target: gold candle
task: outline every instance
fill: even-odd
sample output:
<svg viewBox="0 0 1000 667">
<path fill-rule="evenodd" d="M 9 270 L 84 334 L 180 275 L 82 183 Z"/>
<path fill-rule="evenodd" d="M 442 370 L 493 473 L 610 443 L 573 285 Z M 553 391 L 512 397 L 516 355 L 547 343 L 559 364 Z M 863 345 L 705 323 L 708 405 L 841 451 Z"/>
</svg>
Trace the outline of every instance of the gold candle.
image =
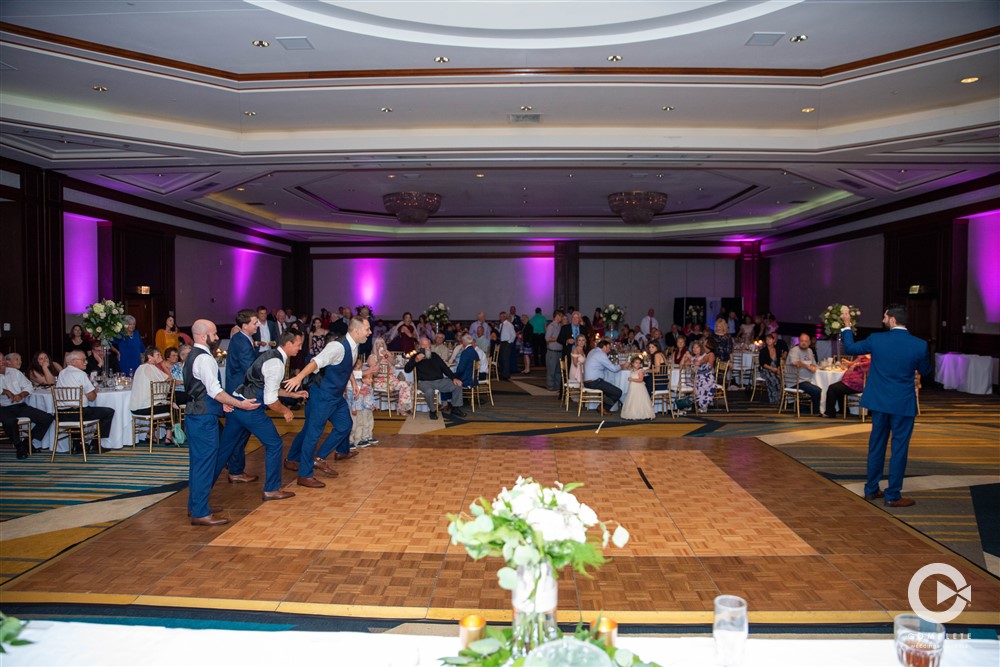
<svg viewBox="0 0 1000 667">
<path fill-rule="evenodd" d="M 462 650 L 466 648 L 472 643 L 479 640 L 485 638 L 486 618 L 473 614 L 460 619 L 460 642 Z"/>
<path fill-rule="evenodd" d="M 614 647 L 617 641 L 618 627 L 617 622 L 611 619 L 603 617 L 599 619 L 599 625 L 597 620 L 593 621 L 590 625 L 592 632 L 596 632 L 597 639 L 603 640 L 606 646 Z"/>
</svg>

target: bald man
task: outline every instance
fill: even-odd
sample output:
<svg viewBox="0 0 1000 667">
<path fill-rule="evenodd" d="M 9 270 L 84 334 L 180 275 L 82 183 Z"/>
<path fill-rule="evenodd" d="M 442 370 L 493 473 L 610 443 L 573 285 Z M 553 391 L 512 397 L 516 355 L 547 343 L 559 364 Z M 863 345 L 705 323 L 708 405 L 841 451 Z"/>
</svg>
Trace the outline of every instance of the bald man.
<svg viewBox="0 0 1000 667">
<path fill-rule="evenodd" d="M 192 526 L 216 526 L 228 523 L 228 519 L 214 516 L 209 504 L 209 496 L 217 474 L 220 447 L 218 421 L 223 412 L 230 412 L 234 409 L 253 410 L 258 407 L 257 401 L 251 399 L 239 400 L 222 390 L 219 367 L 213 355 L 220 342 L 215 324 L 208 320 L 197 320 L 192 327 L 192 337 L 195 344 L 185 362 L 183 370 L 184 382 L 189 398 L 187 405 L 185 422 L 189 445 L 189 500 L 188 507 Z"/>
</svg>

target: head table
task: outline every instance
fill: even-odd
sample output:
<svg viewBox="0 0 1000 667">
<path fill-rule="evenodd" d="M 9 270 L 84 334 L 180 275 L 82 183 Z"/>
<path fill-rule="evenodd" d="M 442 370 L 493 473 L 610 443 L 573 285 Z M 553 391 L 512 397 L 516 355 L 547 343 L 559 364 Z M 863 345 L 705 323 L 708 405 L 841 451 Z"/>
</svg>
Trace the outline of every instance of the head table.
<svg viewBox="0 0 1000 667">
<path fill-rule="evenodd" d="M 108 440 L 103 446 L 110 449 L 120 449 L 125 446 L 132 446 L 132 416 L 129 406 L 131 395 L 131 390 L 98 389 L 96 400 L 91 404 L 96 407 L 108 407 L 114 409 L 115 413 Z M 47 389 L 35 389 L 25 400 L 28 405 L 52 414 L 54 409 L 51 391 Z M 45 438 L 41 442 L 41 447 L 45 449 L 51 449 L 55 431 L 54 424 L 46 434 Z M 69 438 L 63 438 L 58 445 L 57 452 L 65 452 L 69 450 Z"/>
<path fill-rule="evenodd" d="M 20 637 L 36 643 L 10 648 L 3 661 L 4 666 L 37 665 L 111 666 L 122 665 L 240 665 L 244 666 L 289 664 L 351 667 L 438 667 L 440 657 L 458 654 L 457 623 L 454 627 L 456 636 L 441 636 L 375 633 L 229 630 L 173 628 L 131 625 L 94 624 L 77 622 L 32 621 Z M 743 667 L 898 667 L 893 639 L 752 639 L 748 640 Z M 676 638 L 620 636 L 616 645 L 633 651 L 645 661 L 655 661 L 666 667 L 714 665 L 714 646 L 711 637 L 684 637 Z M 1000 664 L 1000 642 L 993 640 L 947 640 L 940 667 L 961 667 Z"/>
</svg>

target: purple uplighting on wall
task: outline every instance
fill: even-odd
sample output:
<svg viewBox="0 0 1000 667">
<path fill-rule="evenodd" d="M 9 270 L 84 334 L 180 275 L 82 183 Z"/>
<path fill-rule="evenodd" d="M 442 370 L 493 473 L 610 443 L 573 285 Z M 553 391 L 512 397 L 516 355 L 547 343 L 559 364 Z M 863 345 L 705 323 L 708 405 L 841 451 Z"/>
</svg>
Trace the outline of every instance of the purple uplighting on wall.
<svg viewBox="0 0 1000 667">
<path fill-rule="evenodd" d="M 970 297 L 977 295 L 981 300 L 986 320 L 991 323 L 1000 322 L 1000 265 L 996 260 L 997 249 L 1000 248 L 1000 209 L 969 217 L 970 227 L 969 249 L 970 259 L 969 292 Z"/>
<path fill-rule="evenodd" d="M 526 296 L 528 300 L 519 312 L 527 312 L 530 317 L 535 307 L 542 307 L 544 311 L 548 309 L 554 298 L 553 280 L 555 261 L 553 257 L 530 257 L 517 260 L 525 275 L 535 277 L 526 283 L 527 291 Z"/>
<path fill-rule="evenodd" d="M 64 274 L 65 308 L 67 313 L 79 314 L 84 312 L 87 307 L 101 298 L 109 298 L 113 295 L 98 295 L 98 223 L 103 221 L 90 217 L 66 212 L 63 219 L 64 241 Z"/>
<path fill-rule="evenodd" d="M 233 258 L 233 294 L 235 303 L 247 303 L 247 298 L 251 295 L 250 290 L 254 283 L 255 267 L 257 260 L 261 254 L 257 251 L 241 248 L 232 248 Z"/>
<path fill-rule="evenodd" d="M 386 260 L 375 258 L 359 258 L 354 261 L 356 278 L 353 284 L 353 299 L 352 308 L 362 304 L 370 305 L 378 314 L 380 296 L 383 288 L 382 279 L 384 272 L 383 264 Z"/>
</svg>

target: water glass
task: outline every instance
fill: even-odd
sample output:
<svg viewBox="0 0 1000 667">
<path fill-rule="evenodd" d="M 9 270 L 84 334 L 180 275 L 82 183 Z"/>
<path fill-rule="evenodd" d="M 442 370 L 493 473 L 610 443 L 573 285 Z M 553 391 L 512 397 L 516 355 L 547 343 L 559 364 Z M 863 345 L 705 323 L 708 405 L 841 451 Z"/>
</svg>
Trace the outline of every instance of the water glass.
<svg viewBox="0 0 1000 667">
<path fill-rule="evenodd" d="M 723 667 L 738 667 L 742 662 L 748 631 L 747 601 L 737 596 L 729 595 L 720 595 L 714 599 L 714 612 L 713 635 L 715 642 L 717 664 Z"/>
<path fill-rule="evenodd" d="M 944 625 L 923 619 L 913 614 L 905 614 L 895 617 L 894 626 L 895 644 L 898 662 L 905 667 L 936 667 L 940 665 L 945 635 Z"/>
</svg>

